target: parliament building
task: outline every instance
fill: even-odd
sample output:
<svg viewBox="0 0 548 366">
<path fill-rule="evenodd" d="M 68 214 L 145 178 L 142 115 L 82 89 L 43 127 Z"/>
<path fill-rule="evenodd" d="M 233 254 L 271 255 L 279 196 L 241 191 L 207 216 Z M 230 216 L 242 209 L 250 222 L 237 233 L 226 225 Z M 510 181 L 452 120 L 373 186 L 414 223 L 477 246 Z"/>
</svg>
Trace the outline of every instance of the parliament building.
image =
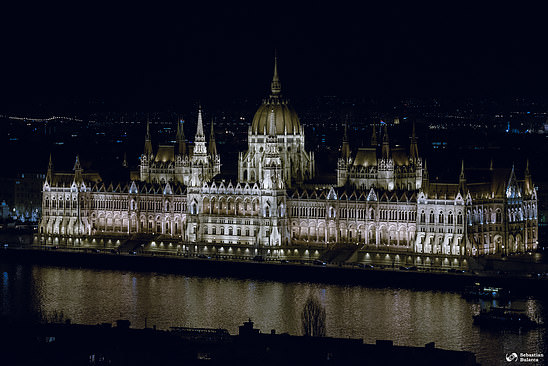
<svg viewBox="0 0 548 366">
<path fill-rule="evenodd" d="M 217 151 L 212 123 L 210 137 L 207 143 L 200 108 L 194 144 L 187 144 L 181 121 L 177 125 L 176 145 L 160 145 L 154 152 L 148 124 L 138 174 L 124 182 L 106 185 L 98 174 L 84 172 L 77 157 L 71 173 L 54 172 L 51 158 L 43 188 L 42 216 L 36 241 L 40 245 L 136 251 L 186 255 L 249 256 L 282 259 L 315 259 L 364 262 L 388 261 L 401 264 L 453 266 L 462 265 L 469 256 L 506 254 L 536 250 L 538 242 L 537 193 L 530 177 L 528 163 L 523 177 L 516 176 L 514 169 L 486 169 L 480 181 L 468 181 L 463 162 L 458 181 L 447 183 L 430 182 L 426 163 L 419 155 L 414 125 L 408 148 L 391 146 L 386 124 L 377 130 L 373 125 L 370 144 L 351 152 L 345 127 L 340 156 L 336 168 L 336 184 L 317 182 L 314 152 L 306 150 L 304 130 L 295 111 L 283 96 L 276 63 L 270 93 L 258 109 L 248 129 L 248 149 L 238 155 L 238 177 L 220 179 L 221 158 Z"/>
</svg>

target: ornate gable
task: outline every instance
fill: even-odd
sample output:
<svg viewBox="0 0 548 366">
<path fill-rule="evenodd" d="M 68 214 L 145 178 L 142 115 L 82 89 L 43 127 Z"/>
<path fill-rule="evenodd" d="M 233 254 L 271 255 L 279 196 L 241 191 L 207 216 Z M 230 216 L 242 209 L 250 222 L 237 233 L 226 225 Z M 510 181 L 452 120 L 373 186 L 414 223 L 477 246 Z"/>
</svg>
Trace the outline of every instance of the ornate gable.
<svg viewBox="0 0 548 366">
<path fill-rule="evenodd" d="M 330 200 L 337 200 L 337 195 L 333 187 L 331 187 L 327 196 L 327 199 Z"/>
<path fill-rule="evenodd" d="M 377 201 L 378 199 L 374 189 L 372 188 L 371 188 L 367 197 L 367 201 Z"/>
</svg>

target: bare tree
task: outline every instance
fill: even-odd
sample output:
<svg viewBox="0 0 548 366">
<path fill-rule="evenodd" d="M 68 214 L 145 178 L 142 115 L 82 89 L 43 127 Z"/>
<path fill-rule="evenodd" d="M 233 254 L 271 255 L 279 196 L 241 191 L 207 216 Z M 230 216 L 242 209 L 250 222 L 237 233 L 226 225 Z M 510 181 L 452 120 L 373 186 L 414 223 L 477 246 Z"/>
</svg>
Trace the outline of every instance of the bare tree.
<svg viewBox="0 0 548 366">
<path fill-rule="evenodd" d="M 320 337 L 325 336 L 326 332 L 326 316 L 325 309 L 317 299 L 311 295 L 310 295 L 305 303 L 301 314 L 301 318 L 303 333 L 306 336 L 313 336 Z"/>
</svg>

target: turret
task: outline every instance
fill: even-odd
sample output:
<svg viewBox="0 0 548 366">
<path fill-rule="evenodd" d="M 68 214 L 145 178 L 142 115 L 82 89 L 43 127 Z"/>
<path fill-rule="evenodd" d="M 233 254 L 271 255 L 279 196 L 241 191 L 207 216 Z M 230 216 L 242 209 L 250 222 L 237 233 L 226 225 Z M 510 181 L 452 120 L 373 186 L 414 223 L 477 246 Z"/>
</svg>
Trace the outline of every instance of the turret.
<svg viewBox="0 0 548 366">
<path fill-rule="evenodd" d="M 177 124 L 177 134 L 176 139 L 177 137 L 178 150 L 178 154 L 183 156 L 186 155 L 186 144 L 184 132 L 184 120 L 180 119 Z"/>
<path fill-rule="evenodd" d="M 377 142 L 376 129 L 375 124 L 373 124 L 371 140 L 371 146 L 376 148 L 378 144 Z"/>
<path fill-rule="evenodd" d="M 53 182 L 53 170 L 52 157 L 50 152 L 49 159 L 48 168 L 46 177 L 46 181 L 51 185 Z"/>
<path fill-rule="evenodd" d="M 146 134 L 145 138 L 144 153 L 145 156 L 149 157 L 154 154 L 153 153 L 151 140 L 150 133 L 150 123 L 148 119 L 147 118 Z"/>
<path fill-rule="evenodd" d="M 213 121 L 212 119 L 211 124 L 210 138 L 209 141 L 208 152 L 211 157 L 215 157 L 217 155 L 217 151 L 216 146 L 214 128 Z"/>
<path fill-rule="evenodd" d="M 429 184 L 429 175 L 427 167 L 427 162 L 428 161 L 424 160 L 424 165 L 422 175 L 422 183 L 421 187 L 424 192 L 428 192 Z"/>
<path fill-rule="evenodd" d="M 411 161 L 415 162 L 417 161 L 419 157 L 418 153 L 418 149 L 416 137 L 415 132 L 415 122 L 413 122 L 412 131 L 411 141 L 410 146 L 410 157 Z"/>
<path fill-rule="evenodd" d="M 194 153 L 195 156 L 205 155 L 207 151 L 205 141 L 205 137 L 203 129 L 202 112 L 201 107 L 199 107 L 198 116 L 198 118 L 197 131 L 195 136 Z"/>
<path fill-rule="evenodd" d="M 74 182 L 77 184 L 79 184 L 83 182 L 82 170 L 79 159 L 79 154 L 78 156 L 77 154 L 76 159 L 73 169 L 75 173 L 74 174 Z"/>
<path fill-rule="evenodd" d="M 461 170 L 459 178 L 459 187 L 458 189 L 460 193 L 464 196 L 465 195 L 467 190 L 466 183 L 466 179 L 464 171 L 464 160 L 461 160 Z"/>
<path fill-rule="evenodd" d="M 348 161 L 350 157 L 350 150 L 347 133 L 347 123 L 345 123 L 344 128 L 344 132 L 342 148 L 342 152 L 341 156 L 345 163 L 348 163 Z"/>
<path fill-rule="evenodd" d="M 532 193 L 533 188 L 532 181 L 529 169 L 529 159 L 527 159 L 526 164 L 526 168 L 524 174 L 524 193 L 527 195 L 533 194 Z"/>
<path fill-rule="evenodd" d="M 387 160 L 390 159 L 390 153 L 389 140 L 387 128 L 387 126 L 385 123 L 384 128 L 383 138 L 382 149 L 382 158 Z"/>
</svg>

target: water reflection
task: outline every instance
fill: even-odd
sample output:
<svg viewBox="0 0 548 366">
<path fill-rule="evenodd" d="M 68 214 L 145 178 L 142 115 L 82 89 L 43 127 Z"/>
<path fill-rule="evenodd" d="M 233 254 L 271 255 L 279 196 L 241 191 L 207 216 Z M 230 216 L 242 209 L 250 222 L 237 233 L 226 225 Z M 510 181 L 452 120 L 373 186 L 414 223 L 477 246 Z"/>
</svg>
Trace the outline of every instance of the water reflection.
<svg viewBox="0 0 548 366">
<path fill-rule="evenodd" d="M 477 354 L 478 360 L 487 364 L 499 363 L 507 352 L 546 352 L 545 329 L 537 329 L 524 332 L 484 331 L 473 325 L 472 317 L 484 304 L 468 302 L 455 293 L 396 289 L 374 289 L 355 286 L 342 286 L 302 283 L 287 283 L 234 279 L 189 277 L 185 276 L 32 266 L 22 266 L 2 268 L 0 264 L 2 304 L 1 314 L 28 314 L 38 309 L 47 314 L 60 311 L 74 322 L 92 324 L 126 318 L 136 327 L 143 327 L 147 317 L 147 325 L 166 329 L 173 326 L 224 328 L 234 334 L 241 323 L 251 317 L 264 333 L 271 329 L 292 334 L 300 334 L 300 311 L 309 294 L 315 295 L 326 308 L 327 320 L 327 332 L 328 336 L 361 338 L 371 343 L 378 339 L 393 339 L 395 344 L 419 346 L 434 341 L 437 347 L 471 351 Z M 523 309 L 534 319 L 546 321 L 546 305 L 536 300 L 530 299 L 511 304 Z"/>
</svg>

